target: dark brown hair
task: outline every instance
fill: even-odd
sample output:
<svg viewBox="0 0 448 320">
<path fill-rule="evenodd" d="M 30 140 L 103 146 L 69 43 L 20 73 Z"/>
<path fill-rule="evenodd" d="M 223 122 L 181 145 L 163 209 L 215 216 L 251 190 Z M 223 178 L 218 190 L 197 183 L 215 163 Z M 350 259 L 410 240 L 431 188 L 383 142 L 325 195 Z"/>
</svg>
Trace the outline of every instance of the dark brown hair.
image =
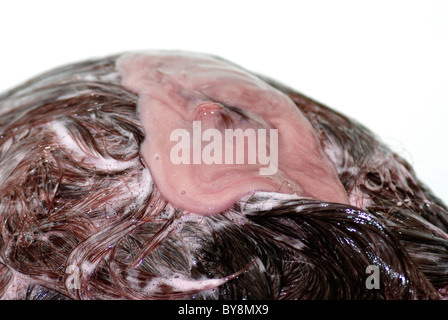
<svg viewBox="0 0 448 320">
<path fill-rule="evenodd" d="M 159 195 L 139 154 L 139 146 L 144 137 L 136 112 L 137 96 L 123 88 L 115 68 L 115 56 L 65 66 L 41 75 L 0 96 L 0 295 L 5 299 L 361 299 L 438 299 L 448 295 L 447 208 L 416 177 L 409 164 L 392 152 L 362 125 L 270 79 L 263 79 L 288 95 L 308 118 L 337 169 L 341 181 L 350 197 L 358 199 L 359 207 L 259 193 L 234 205 L 232 209 L 219 215 L 202 217 L 177 211 Z M 380 271 L 379 289 L 366 287 L 366 267 L 374 264 Z M 70 286 L 70 266 L 77 268 L 77 286 Z M 271 200 L 271 208 L 263 205 Z"/>
</svg>

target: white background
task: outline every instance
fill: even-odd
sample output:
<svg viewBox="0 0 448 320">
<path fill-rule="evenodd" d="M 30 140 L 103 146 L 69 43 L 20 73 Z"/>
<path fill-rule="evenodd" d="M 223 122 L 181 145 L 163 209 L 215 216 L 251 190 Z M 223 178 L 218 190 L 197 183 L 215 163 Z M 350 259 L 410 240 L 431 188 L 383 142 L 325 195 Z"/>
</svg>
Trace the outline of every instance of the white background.
<svg viewBox="0 0 448 320">
<path fill-rule="evenodd" d="M 448 1 L 423 0 L 419 1 L 284 1 L 280 0 L 270 1 L 229 0 L 225 1 L 131 1 L 3 1 L 0 5 L 0 92 L 5 90 L 41 72 L 59 65 L 84 59 L 136 49 L 177 49 L 212 53 L 237 63 L 250 70 L 270 76 L 327 105 L 359 121 L 374 131 L 396 151 L 410 161 L 420 178 L 441 198 L 448 204 Z"/>
</svg>

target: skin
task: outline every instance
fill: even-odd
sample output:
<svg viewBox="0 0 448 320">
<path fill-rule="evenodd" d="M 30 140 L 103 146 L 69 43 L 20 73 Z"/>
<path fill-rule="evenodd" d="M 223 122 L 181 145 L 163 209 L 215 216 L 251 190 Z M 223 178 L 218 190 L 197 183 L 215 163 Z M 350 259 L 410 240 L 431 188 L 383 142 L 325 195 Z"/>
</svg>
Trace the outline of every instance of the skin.
<svg viewBox="0 0 448 320">
<path fill-rule="evenodd" d="M 337 176 L 334 166 L 324 153 L 312 126 L 302 113 L 286 95 L 238 67 L 208 56 L 189 53 L 149 52 L 124 55 L 117 63 L 123 85 L 129 90 L 138 94 L 138 109 L 145 135 L 141 153 L 161 194 L 178 209 L 204 215 L 219 213 L 229 208 L 241 198 L 257 191 L 276 191 L 330 202 L 349 203 L 348 196 Z M 260 175 L 261 163 L 225 164 L 173 164 L 169 153 L 178 141 L 170 141 L 170 134 L 177 129 L 184 129 L 193 136 L 193 121 L 201 121 L 202 131 L 211 128 L 219 130 L 224 137 L 226 129 L 255 129 L 278 130 L 278 170 L 273 175 Z M 245 150 L 249 149 L 246 142 Z"/>
</svg>

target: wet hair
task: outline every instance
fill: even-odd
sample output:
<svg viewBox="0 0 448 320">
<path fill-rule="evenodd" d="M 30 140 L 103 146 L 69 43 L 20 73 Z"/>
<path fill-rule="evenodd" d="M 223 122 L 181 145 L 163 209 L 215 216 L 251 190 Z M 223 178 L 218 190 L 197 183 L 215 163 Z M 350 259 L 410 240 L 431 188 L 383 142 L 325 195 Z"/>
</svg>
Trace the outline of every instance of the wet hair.
<svg viewBox="0 0 448 320">
<path fill-rule="evenodd" d="M 200 216 L 177 211 L 161 197 L 139 155 L 139 147 L 144 137 L 136 110 L 137 96 L 123 87 L 114 66 L 117 55 L 64 66 L 36 77 L 0 96 L 0 296 L 4 299 L 358 299 L 440 299 L 448 296 L 447 208 L 416 176 L 410 165 L 387 147 L 370 131 L 353 120 L 271 79 L 260 77 L 289 96 L 312 124 L 326 152 L 336 167 L 339 177 L 349 196 L 358 206 L 352 206 L 261 192 L 243 199 L 226 212 L 211 216 Z M 366 286 L 368 265 L 379 269 L 379 282 L 377 288 Z"/>
</svg>

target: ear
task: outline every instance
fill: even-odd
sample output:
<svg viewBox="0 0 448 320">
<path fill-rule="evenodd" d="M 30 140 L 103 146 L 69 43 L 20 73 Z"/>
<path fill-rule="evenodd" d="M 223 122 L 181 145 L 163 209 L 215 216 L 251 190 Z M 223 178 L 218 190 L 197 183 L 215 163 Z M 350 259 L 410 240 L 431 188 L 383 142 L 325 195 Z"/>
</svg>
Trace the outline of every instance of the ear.
<svg viewBox="0 0 448 320">
<path fill-rule="evenodd" d="M 126 56 L 121 59 L 119 69 L 126 87 L 139 94 L 138 107 L 146 138 L 141 147 L 142 157 L 148 165 L 155 183 L 162 195 L 176 208 L 199 214 L 214 214 L 226 210 L 243 197 L 256 191 L 293 193 L 326 201 L 348 203 L 347 195 L 336 174 L 335 168 L 323 152 L 311 125 L 288 97 L 250 74 L 217 60 L 184 54 L 168 55 L 149 54 L 145 56 Z"/>
</svg>

